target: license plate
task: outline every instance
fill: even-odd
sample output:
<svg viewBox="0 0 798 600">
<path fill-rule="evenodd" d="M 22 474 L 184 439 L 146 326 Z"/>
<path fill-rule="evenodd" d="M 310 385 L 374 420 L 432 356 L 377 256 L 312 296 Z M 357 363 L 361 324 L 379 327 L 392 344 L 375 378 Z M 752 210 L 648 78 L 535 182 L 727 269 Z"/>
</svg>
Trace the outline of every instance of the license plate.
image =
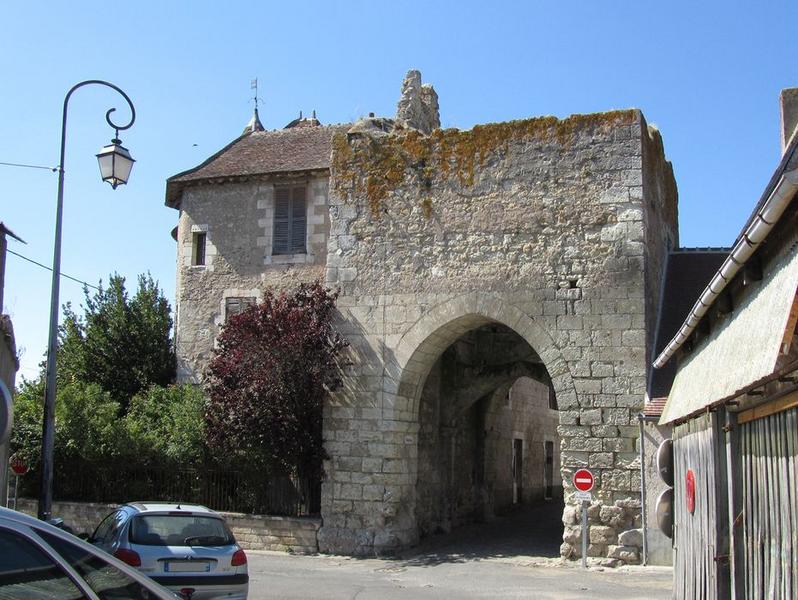
<svg viewBox="0 0 798 600">
<path fill-rule="evenodd" d="M 210 572 L 210 562 L 206 561 L 170 561 L 165 563 L 165 572 Z"/>
</svg>

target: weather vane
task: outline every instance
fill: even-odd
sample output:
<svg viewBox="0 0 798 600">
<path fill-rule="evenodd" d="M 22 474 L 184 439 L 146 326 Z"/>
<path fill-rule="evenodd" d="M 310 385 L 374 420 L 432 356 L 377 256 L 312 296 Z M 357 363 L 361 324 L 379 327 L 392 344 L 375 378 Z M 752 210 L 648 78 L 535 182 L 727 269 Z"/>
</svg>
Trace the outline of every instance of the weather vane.
<svg viewBox="0 0 798 600">
<path fill-rule="evenodd" d="M 257 109 L 259 100 L 258 95 L 258 80 L 259 79 L 255 78 L 251 80 L 251 89 L 254 90 L 254 94 L 252 99 L 254 103 L 254 108 Z"/>
</svg>

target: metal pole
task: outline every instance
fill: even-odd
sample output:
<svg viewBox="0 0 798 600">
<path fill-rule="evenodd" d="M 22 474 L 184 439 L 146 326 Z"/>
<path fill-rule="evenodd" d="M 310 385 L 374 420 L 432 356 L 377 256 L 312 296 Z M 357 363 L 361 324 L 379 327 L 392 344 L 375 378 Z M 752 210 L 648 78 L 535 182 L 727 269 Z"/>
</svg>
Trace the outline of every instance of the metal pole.
<svg viewBox="0 0 798 600">
<path fill-rule="evenodd" d="M 74 91 L 86 85 L 97 84 L 109 87 L 120 93 L 127 101 L 131 110 L 131 120 L 126 126 L 118 126 L 109 118 L 115 107 L 106 112 L 106 120 L 110 126 L 118 131 L 128 129 L 135 122 L 135 110 L 129 97 L 117 86 L 101 80 L 87 80 L 74 85 L 66 94 L 63 105 L 59 163 L 58 167 L 58 183 L 51 294 L 44 408 L 42 429 L 41 480 L 38 507 L 38 518 L 45 521 L 51 519 L 52 497 L 56 384 L 59 304 L 63 198 L 66 131 L 68 102 Z"/>
<path fill-rule="evenodd" d="M 588 518 L 587 512 L 588 502 L 583 500 L 582 505 L 582 568 L 587 568 L 587 554 L 588 530 L 587 532 Z"/>
<path fill-rule="evenodd" d="M 13 509 L 17 511 L 17 507 L 18 489 L 19 475 L 15 474 L 14 491 L 14 504 Z"/>
<path fill-rule="evenodd" d="M 638 415 L 639 424 L 640 446 L 640 464 L 641 486 L 641 506 L 642 528 L 642 565 L 647 566 L 648 550 L 647 525 L 647 508 L 646 504 L 647 500 L 646 491 L 646 475 L 644 429 L 644 415 L 640 412 Z"/>
</svg>

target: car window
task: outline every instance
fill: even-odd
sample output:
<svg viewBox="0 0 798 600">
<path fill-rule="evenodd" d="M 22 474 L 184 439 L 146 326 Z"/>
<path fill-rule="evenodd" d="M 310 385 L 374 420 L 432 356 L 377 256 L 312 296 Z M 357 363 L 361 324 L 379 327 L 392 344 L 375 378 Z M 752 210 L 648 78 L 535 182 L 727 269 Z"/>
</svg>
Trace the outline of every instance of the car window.
<svg viewBox="0 0 798 600">
<path fill-rule="evenodd" d="M 222 546 L 234 544 L 235 539 L 223 520 L 217 517 L 189 515 L 140 515 L 132 518 L 129 536 L 129 541 L 134 544 L 158 546 Z"/>
<path fill-rule="evenodd" d="M 101 600 L 144 600 L 156 598 L 146 587 L 100 557 L 90 553 L 76 545 L 39 529 L 35 532 L 40 536 L 72 566 L 84 579 Z"/>
<path fill-rule="evenodd" d="M 76 585 L 51 557 L 23 536 L 8 530 L 0 529 L 0 600 L 50 600 L 56 598 L 60 600 L 82 600 L 87 598 Z"/>
<path fill-rule="evenodd" d="M 104 518 L 94 531 L 91 540 L 95 542 L 103 543 L 110 540 L 111 538 L 110 534 L 112 530 L 118 528 L 118 517 L 122 511 L 114 511 Z"/>
</svg>

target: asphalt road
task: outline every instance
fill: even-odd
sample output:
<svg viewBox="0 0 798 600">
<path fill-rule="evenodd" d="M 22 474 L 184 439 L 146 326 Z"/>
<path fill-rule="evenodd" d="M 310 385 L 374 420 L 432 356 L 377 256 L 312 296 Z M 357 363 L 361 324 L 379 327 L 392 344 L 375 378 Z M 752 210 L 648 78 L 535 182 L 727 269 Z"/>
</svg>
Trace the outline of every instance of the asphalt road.
<svg viewBox="0 0 798 600">
<path fill-rule="evenodd" d="M 249 552 L 250 581 L 250 600 L 281 599 L 326 600 L 462 599 L 518 599 L 522 598 L 571 600 L 596 598 L 618 600 L 627 599 L 654 600 L 671 598 L 671 568 L 655 567 L 625 567 L 618 569 L 589 568 L 586 572 L 576 566 L 551 566 L 527 559 L 469 558 L 451 562 L 400 560 L 361 559 L 324 556 L 293 556 L 272 552 Z"/>
<path fill-rule="evenodd" d="M 540 599 L 665 600 L 671 597 L 672 569 L 659 567 L 624 567 L 616 569 L 597 567 L 581 570 L 579 563 L 559 561 L 559 547 L 562 531 L 560 522 L 561 504 L 551 503 L 484 524 L 463 527 L 448 535 L 432 537 L 419 547 L 397 558 L 385 559 L 373 558 L 363 559 L 335 556 L 295 556 L 273 552 L 249 552 L 250 600 L 281 599 L 323 600 L 466 599 L 508 599 L 523 598 Z"/>
</svg>

